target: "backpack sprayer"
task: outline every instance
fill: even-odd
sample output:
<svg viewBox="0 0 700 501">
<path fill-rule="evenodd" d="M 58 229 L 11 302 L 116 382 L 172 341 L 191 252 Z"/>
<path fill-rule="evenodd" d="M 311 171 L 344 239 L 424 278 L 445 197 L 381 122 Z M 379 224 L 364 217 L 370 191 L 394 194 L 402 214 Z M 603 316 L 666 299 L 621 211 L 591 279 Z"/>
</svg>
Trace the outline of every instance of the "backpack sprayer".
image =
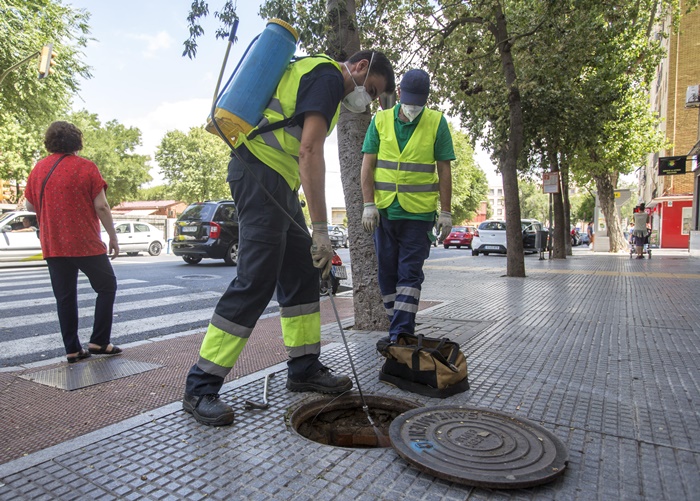
<svg viewBox="0 0 700 501">
<path fill-rule="evenodd" d="M 298 40 L 298 34 L 292 26 L 282 20 L 274 19 L 269 20 L 264 31 L 252 40 L 220 94 L 219 90 L 225 68 L 238 26 L 238 18 L 233 24 L 228 40 L 227 48 L 214 94 L 211 112 L 205 130 L 221 137 L 248 172 L 252 174 L 251 168 L 236 150 L 235 146 L 241 134 L 248 135 L 262 119 L 263 113 L 294 54 Z M 334 301 L 331 288 L 329 288 L 329 296 L 348 356 L 362 404 L 362 408 L 380 443 L 385 443 L 388 439 L 380 433 L 371 416 L 363 395 L 352 357 Z M 257 177 L 253 176 L 269 199 L 273 201 L 288 218 L 308 236 L 308 230 L 297 223 L 268 191 Z"/>
</svg>

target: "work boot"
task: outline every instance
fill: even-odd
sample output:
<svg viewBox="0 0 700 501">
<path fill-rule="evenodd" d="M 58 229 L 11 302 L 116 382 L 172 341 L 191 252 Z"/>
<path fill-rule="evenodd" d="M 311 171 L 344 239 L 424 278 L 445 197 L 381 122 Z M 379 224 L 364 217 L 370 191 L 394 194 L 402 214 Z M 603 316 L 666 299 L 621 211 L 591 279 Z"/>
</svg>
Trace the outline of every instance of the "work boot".
<svg viewBox="0 0 700 501">
<path fill-rule="evenodd" d="M 183 410 L 193 415 L 196 420 L 201 423 L 210 426 L 223 426 L 232 424 L 234 420 L 234 412 L 232 408 L 219 399 L 219 394 L 209 394 L 201 396 L 193 395 L 185 393 L 183 400 Z"/>
<path fill-rule="evenodd" d="M 340 376 L 335 376 L 330 368 L 324 366 L 311 376 L 301 381 L 294 381 L 288 377 L 286 385 L 287 389 L 294 392 L 302 392 L 311 391 L 332 394 L 345 392 L 351 389 L 353 385 L 349 377 L 344 375 Z"/>
</svg>

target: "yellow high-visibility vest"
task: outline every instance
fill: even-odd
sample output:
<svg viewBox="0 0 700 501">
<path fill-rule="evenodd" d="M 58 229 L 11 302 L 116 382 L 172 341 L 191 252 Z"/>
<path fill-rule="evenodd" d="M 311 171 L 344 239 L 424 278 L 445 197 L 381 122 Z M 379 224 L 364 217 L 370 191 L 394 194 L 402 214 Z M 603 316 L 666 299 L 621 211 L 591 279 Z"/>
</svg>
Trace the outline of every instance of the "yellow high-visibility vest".
<svg viewBox="0 0 700 501">
<path fill-rule="evenodd" d="M 395 132 L 394 109 L 382 111 L 375 116 L 375 123 L 379 136 L 380 142 L 374 174 L 374 196 L 376 205 L 380 210 L 389 207 L 396 196 L 403 210 L 413 213 L 425 213 L 437 210 L 439 197 L 439 180 L 436 169 L 436 161 L 434 157 L 434 147 L 442 113 L 425 108 L 422 113 L 420 120 L 404 149 L 400 151 Z"/>
<path fill-rule="evenodd" d="M 299 153 L 302 129 L 299 125 L 289 125 L 278 129 L 262 133 L 252 138 L 240 136 L 238 145 L 245 144 L 251 153 L 261 161 L 279 173 L 287 182 L 292 190 L 296 190 L 300 187 L 299 166 Z M 339 70 L 341 65 L 326 55 L 316 55 L 300 59 L 291 63 L 287 68 L 271 99 L 263 113 L 263 118 L 251 133 L 269 124 L 273 124 L 295 116 L 297 95 L 301 79 L 305 75 L 321 64 L 331 64 Z M 329 136 L 337 122 L 340 109 L 339 103 L 328 130 Z"/>
</svg>

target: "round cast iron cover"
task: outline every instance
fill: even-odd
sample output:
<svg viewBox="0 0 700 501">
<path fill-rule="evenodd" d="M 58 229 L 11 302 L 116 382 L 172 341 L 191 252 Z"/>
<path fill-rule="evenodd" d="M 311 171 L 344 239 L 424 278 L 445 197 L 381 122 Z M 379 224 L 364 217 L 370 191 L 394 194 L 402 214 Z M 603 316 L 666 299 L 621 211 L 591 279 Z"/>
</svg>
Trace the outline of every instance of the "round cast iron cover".
<svg viewBox="0 0 700 501">
<path fill-rule="evenodd" d="M 419 469 L 440 478 L 466 485 L 502 489 L 530 487 L 548 482 L 563 473 L 568 461 L 568 453 L 564 444 L 552 433 L 529 420 L 486 409 L 461 406 L 441 406 L 412 409 L 398 416 L 391 424 L 389 431 L 391 443 L 399 455 Z"/>
</svg>

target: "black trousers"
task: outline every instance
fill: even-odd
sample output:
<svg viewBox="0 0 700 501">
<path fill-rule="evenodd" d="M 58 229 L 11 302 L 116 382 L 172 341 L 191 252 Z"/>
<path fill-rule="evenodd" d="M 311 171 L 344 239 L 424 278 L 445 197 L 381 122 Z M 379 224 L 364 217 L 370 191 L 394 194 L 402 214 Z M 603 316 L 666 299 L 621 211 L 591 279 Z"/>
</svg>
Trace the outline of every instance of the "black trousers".
<svg viewBox="0 0 700 501">
<path fill-rule="evenodd" d="M 66 353 L 76 353 L 82 348 L 78 335 L 78 314 L 77 293 L 78 271 L 82 271 L 88 278 L 93 289 L 97 294 L 95 306 L 93 329 L 90 342 L 102 346 L 110 343 L 112 325 L 113 321 L 113 308 L 115 300 L 117 287 L 117 280 L 107 254 L 82 257 L 58 257 L 46 258 L 54 294 L 57 304 L 57 311 Z"/>
</svg>

